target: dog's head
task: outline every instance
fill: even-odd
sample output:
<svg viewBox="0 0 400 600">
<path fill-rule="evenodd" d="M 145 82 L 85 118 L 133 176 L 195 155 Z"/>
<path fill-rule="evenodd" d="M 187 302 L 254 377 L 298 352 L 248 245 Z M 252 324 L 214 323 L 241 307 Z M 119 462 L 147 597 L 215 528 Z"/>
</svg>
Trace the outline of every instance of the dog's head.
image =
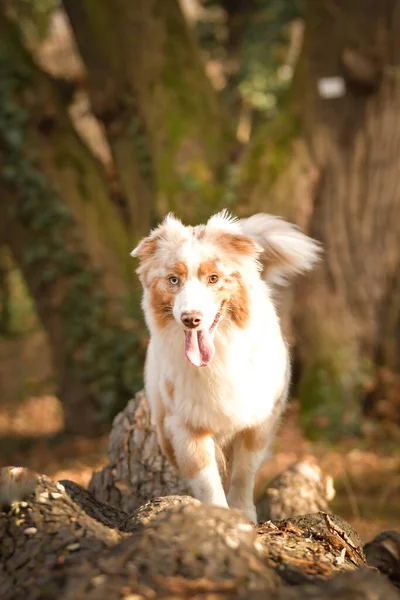
<svg viewBox="0 0 400 600">
<path fill-rule="evenodd" d="M 245 327 L 249 316 L 249 301 L 245 280 L 251 275 L 258 276 L 259 268 L 257 258 L 262 250 L 258 243 L 242 233 L 238 222 L 224 212 L 212 217 L 204 226 L 186 227 L 170 214 L 159 227 L 139 243 L 132 254 L 141 260 L 138 272 L 143 286 L 148 292 L 148 298 L 154 324 L 161 329 L 175 322 L 185 337 L 185 352 L 189 361 L 196 366 L 207 366 L 214 356 L 213 338 L 222 318 L 229 319 L 238 327 Z"/>
<path fill-rule="evenodd" d="M 280 255 L 269 238 L 268 244 L 245 229 L 245 224 L 224 211 L 209 219 L 206 225 L 187 227 L 172 215 L 168 215 L 161 225 L 139 243 L 132 253 L 140 262 L 138 273 L 146 293 L 147 305 L 151 312 L 151 323 L 161 330 L 172 324 L 180 328 L 185 339 L 185 355 L 194 366 L 207 366 L 215 355 L 213 339 L 221 321 L 226 320 L 236 327 L 245 328 L 250 318 L 250 307 L 249 288 L 254 279 L 260 279 L 260 272 L 265 269 L 263 257 L 267 249 L 270 254 L 269 262 L 282 263 L 282 270 L 287 264 L 287 252 L 280 248 Z M 293 252 L 286 235 L 283 242 Z M 308 237 L 296 232 L 297 236 Z"/>
</svg>

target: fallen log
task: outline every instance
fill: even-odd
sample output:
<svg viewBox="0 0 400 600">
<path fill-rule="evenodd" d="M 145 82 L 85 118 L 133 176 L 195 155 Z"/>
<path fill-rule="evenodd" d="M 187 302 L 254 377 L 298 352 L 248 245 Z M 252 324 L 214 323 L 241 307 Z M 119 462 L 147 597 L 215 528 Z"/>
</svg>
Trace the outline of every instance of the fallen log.
<svg viewBox="0 0 400 600">
<path fill-rule="evenodd" d="M 52 481 L 44 476 L 34 474 L 27 469 L 3 468 L 0 475 L 0 497 L 2 501 L 0 516 L 0 599 L 5 600 L 48 598 L 56 598 L 59 591 L 63 588 L 66 570 L 78 566 L 85 558 L 94 553 L 101 552 L 114 545 L 121 539 L 121 533 L 92 518 L 71 499 L 61 484 Z M 10 489 L 14 490 L 11 497 L 4 492 Z"/>
<path fill-rule="evenodd" d="M 372 541 L 366 544 L 364 548 L 368 564 L 376 568 L 390 579 L 394 585 L 400 588 L 400 532 L 394 531 L 384 531 L 373 539 Z"/>
<path fill-rule="evenodd" d="M 310 460 L 305 460 L 292 465 L 272 481 L 267 483 L 263 491 L 259 494 L 256 504 L 257 514 L 259 521 L 286 519 L 295 515 L 328 510 L 329 503 L 333 498 L 335 494 L 332 477 L 323 473 L 319 466 Z"/>
<path fill-rule="evenodd" d="M 168 462 L 160 450 L 155 432 L 150 421 L 150 415 L 146 398 L 144 392 L 139 392 L 127 405 L 125 409 L 114 418 L 109 441 L 109 464 L 100 471 L 94 473 L 88 489 L 96 499 L 129 513 L 153 498 L 161 496 L 180 495 L 189 493 L 186 485 L 177 472 Z"/>
<path fill-rule="evenodd" d="M 204 505 L 189 497 L 156 498 L 130 514 L 109 507 L 75 484 L 65 481 L 63 485 L 25 470 L 18 470 L 20 486 L 14 485 L 12 498 L 4 492 L 16 471 L 3 469 L 0 475 L 0 497 L 3 501 L 0 514 L 0 597 L 4 600 L 99 600 L 173 598 L 217 599 L 222 598 L 247 598 L 251 600 L 272 597 L 282 600 L 298 600 L 308 598 L 373 598 L 393 600 L 400 597 L 395 587 L 375 570 L 367 567 L 360 538 L 344 520 L 327 513 L 317 513 L 274 522 L 266 522 L 255 528 L 240 511 Z"/>
<path fill-rule="evenodd" d="M 100 471 L 94 474 L 88 488 L 95 498 L 125 512 L 131 512 L 152 498 L 161 496 L 188 495 L 189 491 L 177 472 L 166 460 L 159 447 L 155 433 L 151 425 L 148 405 L 144 392 L 139 392 L 128 404 L 126 408 L 114 419 L 109 442 L 109 464 Z M 295 515 L 328 510 L 328 504 L 334 495 L 333 481 L 329 475 L 325 475 L 317 465 L 309 461 L 303 461 L 293 465 L 270 483 L 266 487 L 259 497 L 256 506 L 259 521 L 283 519 Z"/>
</svg>

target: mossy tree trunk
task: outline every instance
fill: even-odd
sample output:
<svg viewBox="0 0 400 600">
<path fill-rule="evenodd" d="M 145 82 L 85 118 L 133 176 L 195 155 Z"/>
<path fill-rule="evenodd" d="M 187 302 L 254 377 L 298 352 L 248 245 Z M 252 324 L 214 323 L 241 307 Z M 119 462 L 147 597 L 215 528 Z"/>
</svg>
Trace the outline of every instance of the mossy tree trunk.
<svg viewBox="0 0 400 600">
<path fill-rule="evenodd" d="M 7 253 L 7 250 L 4 245 L 0 245 L 0 335 L 5 336 L 9 335 L 11 332 L 11 303 L 10 280 L 10 264 L 9 257 Z"/>
<path fill-rule="evenodd" d="M 74 217 L 80 224 L 85 242 L 85 247 L 95 266 L 104 269 L 104 277 L 108 290 L 121 297 L 128 291 L 131 268 L 129 253 L 132 243 L 129 238 L 128 229 L 123 223 L 112 202 L 105 173 L 102 167 L 76 132 L 68 113 L 68 103 L 70 99 L 61 86 L 42 71 L 33 61 L 29 53 L 24 47 L 14 24 L 6 19 L 2 8 L 0 14 L 0 32 L 3 48 L 3 59 L 12 62 L 16 69 L 25 73 L 27 82 L 25 93 L 20 99 L 24 109 L 28 111 L 30 116 L 27 132 L 30 146 L 34 149 L 40 161 L 40 168 L 53 186 L 57 188 L 60 197 Z"/>
<path fill-rule="evenodd" d="M 0 12 L 0 175 L 1 197 L 0 210 L 1 238 L 10 249 L 26 281 L 40 318 L 48 335 L 60 388 L 59 395 L 64 407 L 66 428 L 72 432 L 93 433 L 96 429 L 96 421 L 109 418 L 132 394 L 138 345 L 132 333 L 123 329 L 120 309 L 127 292 L 127 234 L 118 220 L 107 194 L 106 182 L 99 167 L 73 129 L 55 84 L 34 65 L 20 43 L 15 29 Z"/>
<path fill-rule="evenodd" d="M 332 408 L 331 417 L 343 423 L 343 413 L 356 408 L 367 395 L 368 383 L 381 363 L 398 370 L 400 306 L 399 282 L 400 274 L 400 120 L 400 1 L 356 0 L 337 0 L 333 4 L 310 0 L 306 17 L 305 41 L 295 83 L 295 89 L 304 143 L 314 167 L 314 184 L 309 231 L 324 243 L 325 255 L 321 268 L 308 283 L 301 283 L 296 324 L 303 368 L 300 389 L 305 405 L 320 404 L 325 412 L 327 402 Z M 320 92 L 324 77 L 341 77 L 345 87 L 342 94 L 330 99 Z"/>
<path fill-rule="evenodd" d="M 352 423 L 361 407 L 378 396 L 370 391 L 379 380 L 377 367 L 386 366 L 398 373 L 400 366 L 400 187 L 399 183 L 400 159 L 400 1 L 356 0 L 336 0 L 332 2 L 309 0 L 305 17 L 305 37 L 289 100 L 280 117 L 257 133 L 242 164 L 241 191 L 246 201 L 238 210 L 242 215 L 258 210 L 267 210 L 294 220 L 324 244 L 324 258 L 313 276 L 299 280 L 291 309 L 295 316 L 290 329 L 290 337 L 296 344 L 295 374 L 300 376 L 298 391 L 301 397 L 306 423 L 311 425 L 318 414 L 332 426 L 342 427 L 344 423 Z M 344 86 L 330 97 L 324 95 L 327 84 Z"/>
<path fill-rule="evenodd" d="M 181 216 L 196 217 L 211 211 L 218 198 L 217 187 L 228 158 L 231 141 L 230 129 L 220 108 L 217 96 L 205 74 L 198 47 L 193 33 L 185 21 L 177 0 L 105 0 L 100 3 L 95 0 L 64 0 L 63 4 L 70 20 L 80 52 L 88 72 L 88 82 L 93 110 L 104 125 L 123 190 L 129 200 L 134 235 L 140 235 L 147 232 L 153 219 L 170 208 L 178 210 Z"/>
</svg>

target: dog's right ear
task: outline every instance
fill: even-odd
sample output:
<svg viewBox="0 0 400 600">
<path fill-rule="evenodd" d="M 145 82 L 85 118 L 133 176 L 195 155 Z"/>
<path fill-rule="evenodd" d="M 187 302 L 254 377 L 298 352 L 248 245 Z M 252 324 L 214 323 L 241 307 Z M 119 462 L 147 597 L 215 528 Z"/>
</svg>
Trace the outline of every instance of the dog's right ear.
<svg viewBox="0 0 400 600">
<path fill-rule="evenodd" d="M 144 287 L 149 284 L 148 275 L 151 270 L 151 266 L 158 247 L 158 243 L 160 239 L 159 231 L 157 230 L 150 233 L 150 235 L 142 239 L 130 254 L 131 256 L 139 259 L 139 265 L 136 271 L 137 274 Z"/>
<path fill-rule="evenodd" d="M 157 241 L 160 237 L 153 234 L 150 235 L 142 239 L 129 255 L 139 258 L 140 262 L 143 262 L 153 257 L 157 248 Z"/>
<path fill-rule="evenodd" d="M 146 237 L 142 239 L 130 254 L 133 257 L 138 257 L 141 263 L 145 262 L 153 257 L 157 249 L 159 240 L 170 239 L 179 242 L 182 238 L 185 228 L 180 220 L 174 217 L 173 213 L 169 213 L 164 219 L 161 224 Z"/>
</svg>

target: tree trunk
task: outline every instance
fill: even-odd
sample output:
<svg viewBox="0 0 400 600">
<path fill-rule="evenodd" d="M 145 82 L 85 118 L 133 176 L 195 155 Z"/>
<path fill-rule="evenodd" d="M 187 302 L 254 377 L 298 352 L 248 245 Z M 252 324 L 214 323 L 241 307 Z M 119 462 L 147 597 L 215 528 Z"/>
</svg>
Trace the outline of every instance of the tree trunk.
<svg viewBox="0 0 400 600">
<path fill-rule="evenodd" d="M 88 72 L 89 91 L 94 112 L 104 125 L 123 190 L 129 199 L 134 235 L 146 234 L 154 217 L 170 208 L 179 210 L 181 216 L 196 216 L 209 212 L 216 199 L 216 184 L 227 161 L 231 136 L 218 104 L 217 96 L 204 72 L 196 42 L 181 12 L 177 0 L 140 0 L 133 2 L 126 0 L 106 0 L 99 4 L 96 0 L 64 0 L 63 4 L 70 20 L 80 52 Z"/>
<path fill-rule="evenodd" d="M 11 332 L 11 303 L 10 280 L 11 265 L 8 252 L 6 247 L 0 245 L 0 335 L 9 336 Z"/>
<path fill-rule="evenodd" d="M 39 171 L 25 162 L 23 174 L 24 182 L 30 189 L 30 206 L 26 195 L 2 191 L 2 200 L 0 204 L 0 218 L 3 238 L 12 252 L 15 260 L 22 272 L 37 309 L 38 315 L 48 335 L 59 386 L 58 394 L 63 406 L 66 430 L 73 433 L 95 434 L 101 421 L 108 421 L 119 407 L 124 404 L 136 382 L 141 363 L 141 353 L 134 333 L 122 328 L 116 312 L 110 309 L 103 287 L 103 279 L 96 274 L 77 240 L 78 229 L 54 193 L 46 185 L 46 194 L 41 186 L 36 187 L 38 179 L 42 182 Z M 7 164 L 2 153 L 0 139 L 0 166 Z M 43 211 L 51 222 L 43 225 Z M 57 228 L 52 225 L 58 221 Z"/>
<path fill-rule="evenodd" d="M 120 307 L 126 289 L 119 262 L 103 229 L 98 229 L 99 222 L 105 220 L 108 232 L 119 237 L 119 224 L 110 207 L 93 202 L 86 184 L 99 183 L 102 178 L 95 176 L 98 167 L 73 131 L 62 107 L 57 101 L 51 82 L 36 69 L 16 40 L 12 25 L 5 22 L 0 12 L 1 45 L 5 49 L 1 60 L 0 113 L 0 181 L 2 190 L 0 208 L 1 238 L 11 250 L 15 260 L 23 274 L 36 305 L 36 309 L 48 335 L 60 389 L 59 395 L 64 408 L 66 428 L 72 432 L 95 433 L 98 419 L 109 419 L 131 394 L 138 374 L 141 355 L 134 332 L 123 329 Z M 75 203 L 79 209 L 93 205 L 78 224 L 67 209 Z M 102 202 L 107 200 L 104 189 L 96 188 Z M 62 143 L 71 154 L 63 155 L 60 149 Z M 104 267 L 104 274 L 99 274 L 98 267 Z M 94 215 L 95 224 L 89 214 Z"/>
<path fill-rule="evenodd" d="M 397 181 L 400 168 L 400 128 L 398 116 L 400 108 L 400 80 L 397 76 L 400 60 L 400 0 L 337 0 L 330 2 L 310 0 L 308 4 L 304 44 L 295 75 L 291 101 L 277 120 L 257 133 L 242 165 L 242 194 L 246 201 L 239 212 L 268 210 L 294 220 L 323 243 L 325 252 L 320 265 L 312 276 L 299 280 L 292 303 L 293 319 L 288 338 L 295 343 L 295 372 L 301 375 L 296 391 L 300 396 L 306 424 L 315 432 L 325 423 L 342 430 L 345 423 L 353 425 L 363 403 L 376 397 L 371 391 L 378 366 L 386 366 L 398 373 L 400 367 L 400 254 L 398 241 L 400 237 L 400 188 Z M 340 87 L 331 97 L 325 90 L 329 84 Z M 340 77 L 339 81 L 323 81 L 332 77 Z M 321 416 L 316 428 L 315 416 Z"/>
<path fill-rule="evenodd" d="M 311 233 L 323 242 L 325 249 L 324 260 L 314 279 L 300 287 L 302 295 L 296 322 L 303 368 L 301 391 L 305 404 L 321 403 L 332 404 L 332 418 L 340 419 L 365 393 L 363 386 L 374 371 L 377 359 L 384 361 L 388 358 L 382 350 L 390 345 L 397 348 L 397 370 L 400 342 L 395 325 L 399 323 L 400 309 L 399 283 L 400 271 L 400 189 L 398 182 L 400 167 L 400 80 L 397 73 L 400 65 L 400 0 L 339 0 L 327 3 L 310 0 L 306 17 L 305 42 L 295 85 L 303 135 L 318 176 L 309 228 Z M 322 87 L 324 77 L 340 76 L 346 88 L 335 97 L 325 97 Z"/>
<path fill-rule="evenodd" d="M 20 93 L 16 99 L 22 111 L 27 111 L 29 117 L 24 123 L 27 141 L 31 155 L 36 156 L 41 170 L 80 225 L 86 251 L 96 267 L 102 269 L 106 286 L 109 292 L 122 298 L 127 293 L 132 275 L 132 266 L 129 254 L 132 244 L 128 234 L 128 230 L 121 220 L 112 202 L 105 173 L 101 165 L 75 131 L 67 110 L 69 98 L 57 82 L 43 72 L 34 62 L 22 43 L 17 29 L 12 22 L 7 20 L 0 4 L 0 33 L 3 50 L 3 77 L 11 77 L 20 74 Z M 3 108 L 6 129 L 11 125 L 12 116 Z M 18 169 L 18 164 L 12 164 L 13 169 Z"/>
<path fill-rule="evenodd" d="M 71 482 L 57 483 L 22 468 L 5 468 L 0 471 L 0 593 L 2 600 L 36 600 L 40 598 L 67 600 L 117 600 L 122 597 L 135 597 L 151 600 L 155 598 L 232 598 L 256 600 L 271 596 L 279 600 L 354 598 L 398 600 L 396 589 L 383 577 L 366 566 L 362 545 L 358 536 L 346 522 L 334 515 L 320 514 L 303 515 L 288 521 L 267 522 L 255 528 L 240 511 L 204 505 L 193 499 L 169 497 L 155 499 L 129 516 L 94 500 L 89 493 Z"/>
</svg>

